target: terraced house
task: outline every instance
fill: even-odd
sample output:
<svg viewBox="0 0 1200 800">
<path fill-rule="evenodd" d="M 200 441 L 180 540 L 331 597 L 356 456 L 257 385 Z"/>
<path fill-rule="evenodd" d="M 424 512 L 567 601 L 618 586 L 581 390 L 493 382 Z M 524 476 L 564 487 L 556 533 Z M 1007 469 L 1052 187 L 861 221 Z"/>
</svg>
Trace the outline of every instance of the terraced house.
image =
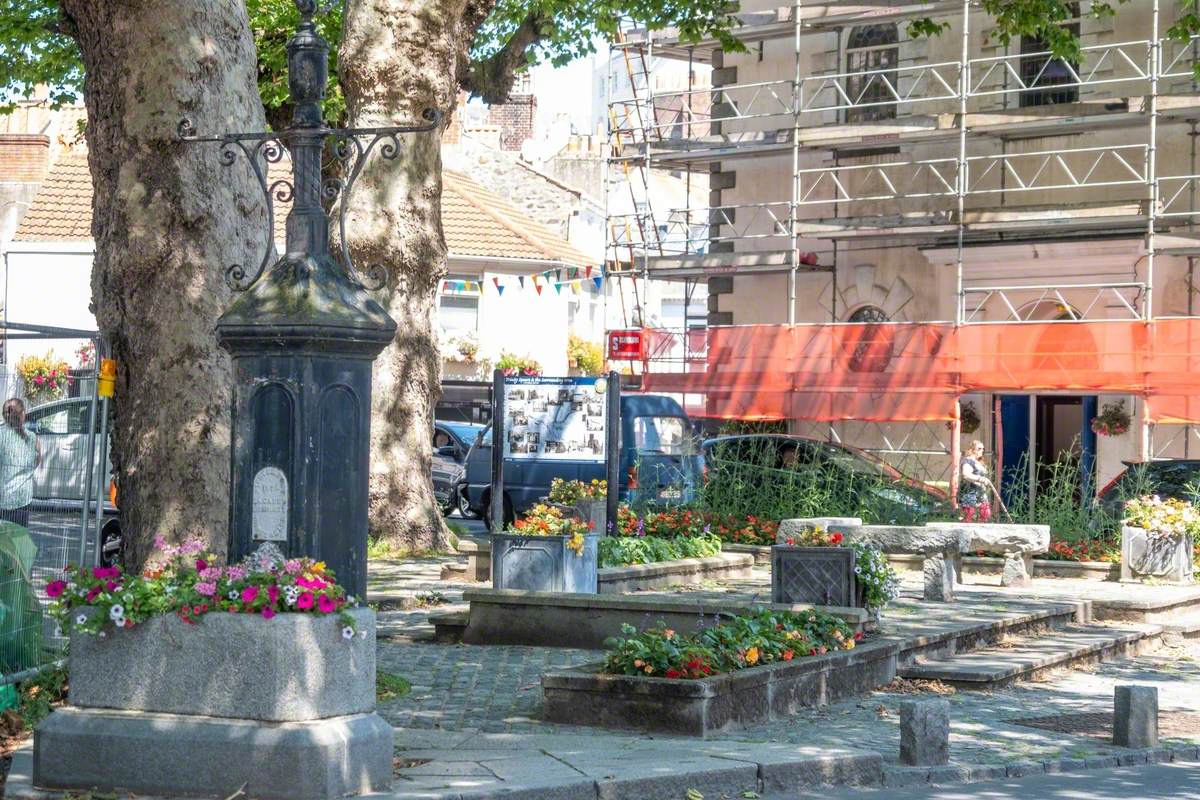
<svg viewBox="0 0 1200 800">
<path fill-rule="evenodd" d="M 990 16 L 970 1 L 892 4 L 745 1 L 741 6 L 743 52 L 725 52 L 714 42 L 685 44 L 670 32 L 629 31 L 623 46 L 636 91 L 611 105 L 613 162 L 643 170 L 703 174 L 710 190 L 681 208 L 654 208 L 610 219 L 609 272 L 633 278 L 705 282 L 710 313 L 705 331 L 650 331 L 643 368 L 648 389 L 685 393 L 695 412 L 723 419 L 786 420 L 792 430 L 866 447 L 928 480 L 948 482 L 962 439 L 982 438 L 1005 462 L 1008 488 L 1034 480 L 1036 470 L 1011 468 L 1073 454 L 1100 487 L 1122 469 L 1122 461 L 1200 454 L 1200 380 L 1195 375 L 1200 349 L 1194 258 L 1199 254 L 1196 135 L 1200 97 L 1194 72 L 1198 42 L 1168 37 L 1182 4 L 1139 0 L 1120 5 L 1115 16 L 1096 17 L 1088 2 L 1075 3 L 1066 25 L 1081 41 L 1077 60 L 1055 59 L 1036 38 L 1003 40 Z M 662 94 L 639 69 L 661 56 L 712 64 L 712 88 Z M 1127 433 L 1098 437 L 1090 423 L 1107 405 L 1131 417 Z M 928 16 L 945 27 L 937 36 L 911 36 L 910 22 Z"/>
</svg>

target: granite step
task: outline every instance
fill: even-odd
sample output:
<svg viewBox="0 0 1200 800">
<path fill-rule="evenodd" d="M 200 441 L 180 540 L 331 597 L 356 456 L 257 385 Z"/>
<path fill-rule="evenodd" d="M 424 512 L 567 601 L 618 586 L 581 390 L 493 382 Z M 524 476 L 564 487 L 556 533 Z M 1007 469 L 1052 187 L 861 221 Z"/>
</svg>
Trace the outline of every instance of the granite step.
<svg viewBox="0 0 1200 800">
<path fill-rule="evenodd" d="M 1164 633 L 1173 634 L 1187 638 L 1200 638 L 1200 612 L 1194 612 L 1189 614 L 1182 615 L 1165 620 L 1161 623 Z"/>
<path fill-rule="evenodd" d="M 1146 625 L 1119 628 L 1094 625 L 1072 625 L 1041 636 L 1016 637 L 1001 644 L 964 653 L 942 660 L 920 659 L 898 670 L 899 676 L 910 679 L 937 680 L 947 684 L 969 689 L 989 689 L 1001 687 L 1018 681 L 1037 679 L 1052 670 L 1086 665 L 1109 659 L 1135 655 L 1161 635 L 1159 626 Z"/>
<path fill-rule="evenodd" d="M 442 643 L 456 643 L 461 641 L 469 622 L 469 610 L 460 610 L 430 614 L 428 618 L 434 629 L 434 641 Z"/>
</svg>

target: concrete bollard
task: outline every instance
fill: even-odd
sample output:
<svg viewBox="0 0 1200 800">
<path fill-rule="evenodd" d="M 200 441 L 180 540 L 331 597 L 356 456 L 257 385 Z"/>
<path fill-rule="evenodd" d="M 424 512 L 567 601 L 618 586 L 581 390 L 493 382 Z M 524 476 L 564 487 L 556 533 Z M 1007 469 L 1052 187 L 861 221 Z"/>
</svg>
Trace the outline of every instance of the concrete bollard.
<svg viewBox="0 0 1200 800">
<path fill-rule="evenodd" d="M 909 766 L 938 766 L 946 764 L 949 759 L 949 702 L 943 699 L 909 700 L 900 702 L 900 762 Z"/>
<path fill-rule="evenodd" d="M 1130 685 L 1117 685 L 1115 689 L 1113 721 L 1113 745 L 1138 749 L 1158 746 L 1158 691 L 1156 687 Z"/>
</svg>

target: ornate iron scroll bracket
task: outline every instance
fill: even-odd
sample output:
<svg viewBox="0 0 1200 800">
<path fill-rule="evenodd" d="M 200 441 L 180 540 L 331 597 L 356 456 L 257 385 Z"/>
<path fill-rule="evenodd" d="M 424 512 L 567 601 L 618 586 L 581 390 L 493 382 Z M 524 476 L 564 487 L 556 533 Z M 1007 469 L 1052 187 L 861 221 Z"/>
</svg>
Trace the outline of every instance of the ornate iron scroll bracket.
<svg viewBox="0 0 1200 800">
<path fill-rule="evenodd" d="M 333 155 L 341 164 L 342 177 L 320 177 L 320 195 L 325 203 L 336 206 L 340 251 L 340 265 L 349 279 L 369 290 L 379 290 L 386 282 L 387 268 L 379 264 L 369 264 L 360 272 L 353 263 L 346 234 L 346 215 L 353 189 L 368 159 L 377 148 L 380 157 L 389 161 L 397 159 L 403 150 L 402 135 L 435 131 L 442 115 L 434 109 L 426 109 L 422 114 L 423 122 L 409 125 L 353 129 L 303 129 L 304 135 L 330 139 Z M 242 264 L 232 264 L 225 269 L 225 281 L 233 291 L 245 291 L 257 281 L 270 264 L 275 251 L 274 227 L 275 203 L 290 203 L 295 195 L 295 166 L 291 178 L 271 179 L 270 165 L 280 163 L 290 150 L 289 143 L 297 129 L 291 128 L 282 132 L 252 132 L 207 136 L 197 134 L 191 119 L 184 118 L 178 125 L 178 140 L 188 143 L 210 143 L 219 145 L 221 166 L 230 167 L 244 156 L 263 194 L 267 211 L 267 223 L 263 243 L 263 255 L 252 273 Z"/>
</svg>

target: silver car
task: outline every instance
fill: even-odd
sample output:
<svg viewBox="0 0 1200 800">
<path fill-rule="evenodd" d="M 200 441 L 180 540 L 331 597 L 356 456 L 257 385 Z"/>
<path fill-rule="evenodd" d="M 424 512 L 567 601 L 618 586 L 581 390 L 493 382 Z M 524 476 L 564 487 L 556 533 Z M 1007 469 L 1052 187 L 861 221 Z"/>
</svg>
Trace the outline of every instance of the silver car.
<svg viewBox="0 0 1200 800">
<path fill-rule="evenodd" d="M 79 397 L 54 401 L 28 409 L 26 416 L 26 428 L 38 436 L 42 451 L 42 460 L 34 475 L 34 502 L 66 501 L 70 504 L 80 504 L 84 499 L 88 437 L 88 422 L 91 416 L 91 397 Z M 93 483 L 87 498 L 95 498 L 98 491 L 107 487 L 112 468 L 107 457 L 101 462 L 99 451 L 100 409 L 97 405 L 95 424 L 96 462 L 93 466 Z M 108 492 L 104 491 L 107 506 Z"/>
</svg>

